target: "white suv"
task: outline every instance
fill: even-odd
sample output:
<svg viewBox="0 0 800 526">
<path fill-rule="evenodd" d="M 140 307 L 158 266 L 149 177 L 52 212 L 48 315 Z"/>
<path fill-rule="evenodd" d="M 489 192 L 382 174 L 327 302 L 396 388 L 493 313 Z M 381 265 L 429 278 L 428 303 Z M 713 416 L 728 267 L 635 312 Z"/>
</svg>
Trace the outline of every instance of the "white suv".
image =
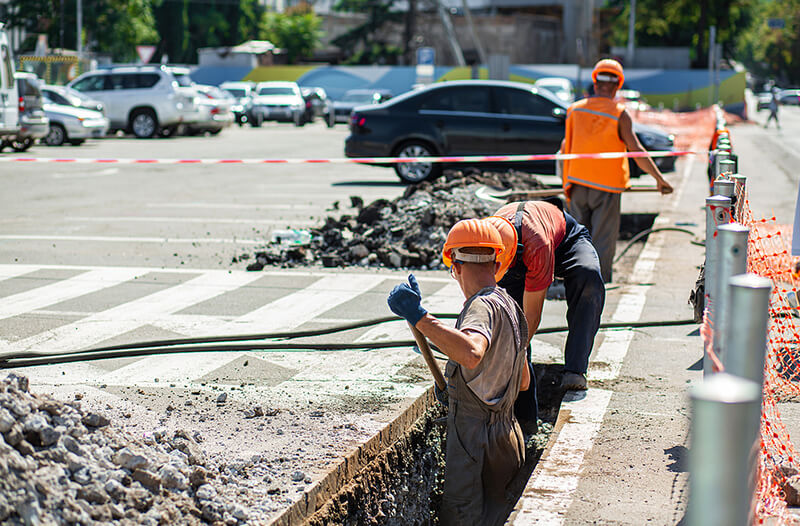
<svg viewBox="0 0 800 526">
<path fill-rule="evenodd" d="M 125 66 L 87 72 L 69 83 L 69 87 L 86 94 L 103 103 L 112 130 L 124 130 L 142 138 L 153 137 L 160 134 L 166 136 L 171 134 L 194 113 L 194 98 L 193 91 L 187 91 L 181 88 L 170 71 L 166 67 L 146 66 Z"/>
<path fill-rule="evenodd" d="M 304 118 L 305 106 L 305 101 L 296 82 L 270 81 L 272 82 L 259 82 L 256 87 L 253 103 L 253 111 L 260 114 L 264 121 L 271 120 L 287 122 L 294 122 L 295 126 L 302 126 L 306 123 Z"/>
</svg>

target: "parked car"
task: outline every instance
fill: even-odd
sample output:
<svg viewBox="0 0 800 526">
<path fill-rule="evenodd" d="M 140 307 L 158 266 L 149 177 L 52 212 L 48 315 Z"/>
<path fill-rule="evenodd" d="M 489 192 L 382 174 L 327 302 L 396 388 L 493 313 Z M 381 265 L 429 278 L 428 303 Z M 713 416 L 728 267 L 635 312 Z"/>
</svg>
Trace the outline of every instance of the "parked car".
<svg viewBox="0 0 800 526">
<path fill-rule="evenodd" d="M 231 110 L 234 100 L 232 96 L 226 92 L 214 86 L 200 85 L 196 84 L 194 88 L 197 92 L 199 96 L 196 101 L 199 117 L 194 121 L 187 124 L 187 132 L 190 134 L 201 134 L 208 133 L 215 135 L 219 133 L 225 128 L 231 125 L 234 120 L 234 116 Z"/>
<path fill-rule="evenodd" d="M 43 109 L 43 99 L 40 87 L 42 83 L 35 74 L 26 72 L 15 72 L 14 77 L 16 81 L 18 93 L 19 130 L 16 134 L 3 139 L 2 147 L 9 146 L 16 151 L 24 151 L 30 148 L 37 140 L 45 137 L 49 130 L 49 121 Z"/>
<path fill-rule="evenodd" d="M 354 89 L 346 92 L 342 99 L 333 101 L 328 107 L 328 111 L 325 117 L 328 126 L 332 127 L 341 122 L 347 123 L 354 108 L 358 106 L 376 104 L 380 104 L 391 99 L 392 95 L 390 91 L 386 90 L 366 89 Z"/>
<path fill-rule="evenodd" d="M 164 66 L 125 66 L 87 72 L 70 82 L 68 86 L 101 102 L 104 106 L 112 131 L 121 130 L 132 133 L 138 138 L 149 138 L 161 135 L 170 135 L 182 124 L 195 113 L 194 103 L 196 96 L 193 90 L 187 90 L 178 84 L 174 75 Z"/>
<path fill-rule="evenodd" d="M 0 138 L 4 138 L 17 134 L 19 127 L 19 94 L 17 83 L 14 79 L 15 62 L 11 46 L 8 35 L 4 28 L 4 24 L 0 22 Z"/>
<path fill-rule="evenodd" d="M 786 89 L 781 91 L 778 95 L 778 99 L 780 104 L 785 105 L 800 105 L 800 90 L 796 89 Z"/>
<path fill-rule="evenodd" d="M 271 81 L 258 83 L 256 87 L 256 94 L 254 100 L 254 112 L 259 112 L 264 121 L 270 120 L 282 122 L 293 122 L 297 127 L 305 124 L 303 117 L 305 110 L 305 101 L 302 96 L 299 86 L 294 82 Z"/>
<path fill-rule="evenodd" d="M 572 83 L 569 79 L 562 77 L 543 77 L 536 80 L 534 84 L 535 87 L 540 88 L 547 89 L 557 97 L 566 103 L 571 104 L 575 99 L 574 87 Z"/>
<path fill-rule="evenodd" d="M 318 117 L 323 117 L 328 110 L 328 106 L 329 102 L 325 91 L 323 88 L 315 87 L 301 87 L 301 93 L 305 102 L 305 108 L 303 117 L 306 122 L 312 122 Z"/>
<path fill-rule="evenodd" d="M 109 128 L 109 120 L 101 112 L 73 106 L 53 103 L 45 99 L 44 111 L 48 118 L 50 124 L 48 134 L 43 138 L 43 142 L 49 146 L 61 146 L 66 142 L 75 146 L 82 144 L 87 138 L 100 138 L 105 136 Z"/>
<path fill-rule="evenodd" d="M 102 103 L 89 97 L 82 93 L 65 86 L 51 85 L 44 85 L 41 90 L 45 99 L 45 103 L 64 105 L 96 111 L 104 113 L 104 107 Z"/>
<path fill-rule="evenodd" d="M 225 82 L 220 85 L 221 89 L 229 93 L 234 99 L 231 109 L 234 114 L 236 122 L 241 126 L 247 123 L 254 127 L 260 127 L 263 121 L 263 117 L 260 112 L 253 112 L 254 107 L 253 98 L 255 92 L 253 83 L 247 82 Z"/>
<path fill-rule="evenodd" d="M 772 99 L 772 93 L 768 91 L 766 92 L 761 92 L 756 95 L 757 99 L 757 105 L 756 110 L 759 111 L 766 109 L 768 109 Z"/>
<path fill-rule="evenodd" d="M 556 153 L 563 138 L 567 105 L 548 91 L 525 83 L 471 80 L 440 83 L 401 95 L 383 104 L 356 107 L 350 120 L 350 133 L 345 142 L 345 155 L 349 157 L 403 157 L 487 155 L 523 155 Z M 413 183 L 434 178 L 441 173 L 444 165 L 437 163 L 400 163 L 392 166 L 402 181 Z M 646 149 L 672 150 L 673 137 L 656 129 L 634 123 L 634 130 Z M 555 173 L 555 162 L 550 161 L 525 163 L 517 162 L 499 165 L 536 172 Z M 660 158 L 655 161 L 667 172 L 674 167 L 674 158 Z M 498 165 L 485 162 L 482 166 L 493 167 Z"/>
</svg>

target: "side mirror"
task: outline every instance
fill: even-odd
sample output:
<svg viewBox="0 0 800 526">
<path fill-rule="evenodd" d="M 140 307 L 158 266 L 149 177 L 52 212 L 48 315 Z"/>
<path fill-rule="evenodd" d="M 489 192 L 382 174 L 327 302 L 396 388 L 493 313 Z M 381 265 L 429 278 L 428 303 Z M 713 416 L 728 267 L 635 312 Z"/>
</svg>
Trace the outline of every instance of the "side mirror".
<svg viewBox="0 0 800 526">
<path fill-rule="evenodd" d="M 565 120 L 566 118 L 567 112 L 563 108 L 557 107 L 552 110 L 552 116 L 556 118 Z"/>
</svg>

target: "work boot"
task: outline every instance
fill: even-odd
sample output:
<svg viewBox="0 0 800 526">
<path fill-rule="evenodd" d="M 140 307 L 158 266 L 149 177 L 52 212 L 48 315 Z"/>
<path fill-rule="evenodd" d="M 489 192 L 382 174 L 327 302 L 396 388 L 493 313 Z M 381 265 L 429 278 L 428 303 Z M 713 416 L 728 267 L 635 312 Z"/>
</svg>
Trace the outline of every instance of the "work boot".
<svg viewBox="0 0 800 526">
<path fill-rule="evenodd" d="M 566 390 L 587 390 L 587 380 L 586 375 L 569 371 L 565 371 L 561 383 L 561 389 Z"/>
</svg>

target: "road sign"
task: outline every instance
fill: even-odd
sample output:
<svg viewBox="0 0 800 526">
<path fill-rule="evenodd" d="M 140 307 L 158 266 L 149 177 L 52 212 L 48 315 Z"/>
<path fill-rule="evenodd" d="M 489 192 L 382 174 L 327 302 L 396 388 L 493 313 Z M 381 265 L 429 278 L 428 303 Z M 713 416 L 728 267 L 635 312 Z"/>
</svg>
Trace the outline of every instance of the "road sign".
<svg viewBox="0 0 800 526">
<path fill-rule="evenodd" d="M 431 66 L 435 64 L 435 49 L 431 47 L 422 47 L 417 49 L 417 65 L 431 65 Z"/>
<path fill-rule="evenodd" d="M 769 28 L 776 29 L 784 29 L 785 27 L 785 20 L 782 18 L 771 18 L 767 20 L 767 24 Z"/>
<path fill-rule="evenodd" d="M 136 48 L 137 53 L 141 61 L 145 64 L 149 63 L 149 62 L 156 50 L 156 46 L 148 45 L 137 45 Z"/>
</svg>

